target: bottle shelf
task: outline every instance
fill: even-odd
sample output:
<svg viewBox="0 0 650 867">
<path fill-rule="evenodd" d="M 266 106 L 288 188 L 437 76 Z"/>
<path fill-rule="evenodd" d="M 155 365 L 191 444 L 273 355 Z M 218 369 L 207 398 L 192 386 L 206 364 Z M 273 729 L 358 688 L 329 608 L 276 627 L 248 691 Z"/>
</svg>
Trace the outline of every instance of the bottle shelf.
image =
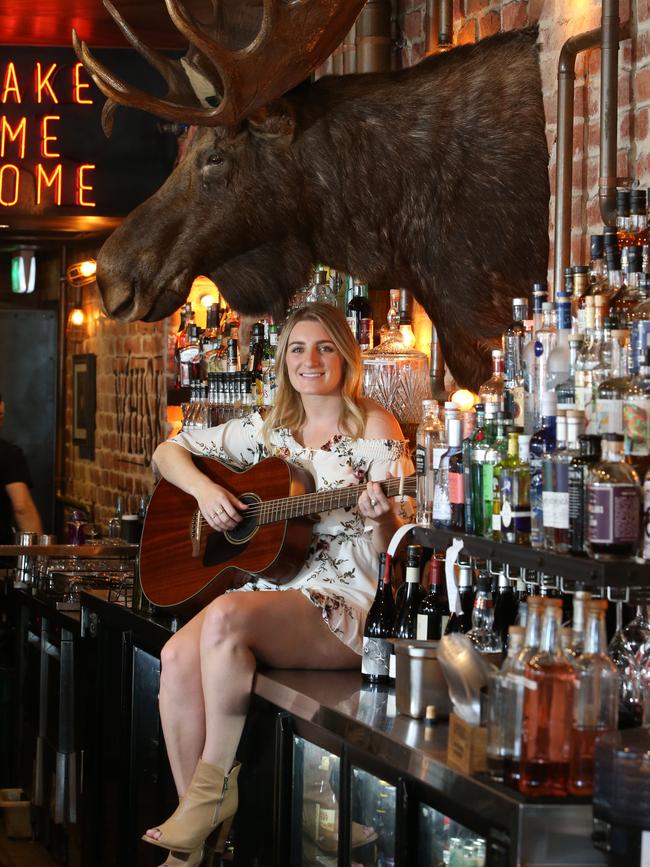
<svg viewBox="0 0 650 867">
<path fill-rule="evenodd" d="M 415 540 L 421 545 L 431 548 L 447 548 L 454 539 L 463 538 L 463 548 L 470 556 L 509 565 L 514 568 L 524 568 L 567 579 L 586 585 L 605 587 L 650 587 L 650 563 L 630 559 L 598 560 L 584 556 L 558 553 L 507 542 L 499 542 L 486 538 L 445 529 L 417 527 L 414 532 Z"/>
</svg>

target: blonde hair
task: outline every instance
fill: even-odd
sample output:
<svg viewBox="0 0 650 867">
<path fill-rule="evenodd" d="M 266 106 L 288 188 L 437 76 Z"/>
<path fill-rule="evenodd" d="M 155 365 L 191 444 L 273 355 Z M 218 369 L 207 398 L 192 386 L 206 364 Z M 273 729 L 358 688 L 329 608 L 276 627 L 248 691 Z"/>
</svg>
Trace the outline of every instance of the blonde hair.
<svg viewBox="0 0 650 867">
<path fill-rule="evenodd" d="M 287 429 L 293 432 L 299 431 L 305 423 L 306 415 L 300 395 L 294 388 L 289 379 L 286 366 L 286 358 L 289 339 L 294 328 L 299 322 L 310 321 L 318 322 L 326 329 L 334 345 L 342 357 L 342 369 L 341 392 L 342 403 L 338 426 L 342 432 L 356 438 L 361 437 L 365 429 L 366 413 L 361 401 L 362 395 L 362 366 L 360 349 L 343 314 L 330 304 L 315 302 L 306 305 L 293 312 L 286 321 L 279 338 L 276 354 L 276 400 L 262 427 L 262 441 L 269 450 L 272 430 Z"/>
</svg>

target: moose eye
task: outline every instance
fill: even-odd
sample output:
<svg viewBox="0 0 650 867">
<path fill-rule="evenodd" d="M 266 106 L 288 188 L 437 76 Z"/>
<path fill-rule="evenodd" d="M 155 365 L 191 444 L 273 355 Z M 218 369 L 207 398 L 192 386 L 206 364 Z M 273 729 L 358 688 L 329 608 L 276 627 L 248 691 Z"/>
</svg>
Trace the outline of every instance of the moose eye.
<svg viewBox="0 0 650 867">
<path fill-rule="evenodd" d="M 214 166 L 219 166 L 223 165 L 225 161 L 223 156 L 216 153 L 214 153 L 209 156 L 207 161 L 209 165 Z"/>
</svg>

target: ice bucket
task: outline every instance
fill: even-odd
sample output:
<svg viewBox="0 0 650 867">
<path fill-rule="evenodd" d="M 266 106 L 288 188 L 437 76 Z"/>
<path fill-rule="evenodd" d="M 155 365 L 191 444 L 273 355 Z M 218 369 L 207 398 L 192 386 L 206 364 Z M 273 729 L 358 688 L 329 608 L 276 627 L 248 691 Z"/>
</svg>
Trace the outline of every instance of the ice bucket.
<svg viewBox="0 0 650 867">
<path fill-rule="evenodd" d="M 451 708 L 447 685 L 437 655 L 438 643 L 434 641 L 401 640 L 395 638 L 394 643 L 396 655 L 396 707 L 398 712 L 414 718 L 424 718 L 427 706 L 435 705 L 437 718 L 445 718 L 449 716 Z"/>
</svg>

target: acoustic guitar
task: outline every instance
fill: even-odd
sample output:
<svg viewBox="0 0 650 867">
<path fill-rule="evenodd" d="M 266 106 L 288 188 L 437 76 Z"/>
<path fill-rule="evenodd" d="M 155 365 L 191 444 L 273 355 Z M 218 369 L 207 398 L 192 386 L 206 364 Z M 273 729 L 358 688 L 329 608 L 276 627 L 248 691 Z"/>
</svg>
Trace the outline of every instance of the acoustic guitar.
<svg viewBox="0 0 650 867">
<path fill-rule="evenodd" d="M 366 483 L 316 492 L 312 475 L 296 465 L 277 457 L 270 457 L 242 471 L 234 470 L 220 461 L 193 456 L 194 462 L 208 477 L 248 505 L 241 522 L 234 528 L 225 532 L 215 531 L 205 520 L 198 508 L 195 498 L 163 479 L 157 484 L 146 513 L 140 547 L 140 574 L 143 593 L 154 605 L 190 613 L 198 610 L 223 592 L 248 580 L 247 572 L 279 584 L 289 581 L 300 571 L 306 560 L 312 536 L 314 517 L 321 513 L 354 505 L 366 487 Z M 381 481 L 382 490 L 390 497 L 400 494 L 415 496 L 416 480 L 414 476 Z"/>
</svg>

